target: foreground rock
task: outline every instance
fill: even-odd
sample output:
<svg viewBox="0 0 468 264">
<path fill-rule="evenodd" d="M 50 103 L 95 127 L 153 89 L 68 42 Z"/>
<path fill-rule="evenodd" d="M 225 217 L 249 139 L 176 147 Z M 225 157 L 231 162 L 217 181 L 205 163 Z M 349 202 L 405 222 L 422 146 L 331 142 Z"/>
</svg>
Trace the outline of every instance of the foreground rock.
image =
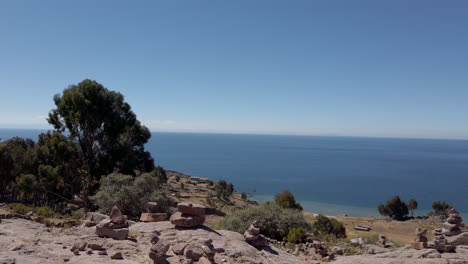
<svg viewBox="0 0 468 264">
<path fill-rule="evenodd" d="M 428 249 L 418 250 L 410 248 L 402 248 L 385 253 L 370 255 L 349 256 L 343 257 L 338 257 L 334 264 L 377 264 L 375 263 L 383 264 L 468 264 L 468 247 L 464 246 L 456 247 L 455 253 L 440 253 L 434 249 Z"/>
<path fill-rule="evenodd" d="M 159 256 L 170 264 L 189 263 L 198 257 L 198 263 L 227 263 L 231 264 L 244 263 L 252 263 L 307 264 L 304 260 L 272 246 L 266 246 L 260 250 L 253 247 L 245 241 L 242 234 L 224 230 L 218 231 L 203 227 L 195 229 L 177 229 L 169 221 L 133 224 L 128 228 L 134 239 L 118 240 L 96 236 L 94 227 L 88 227 L 84 226 L 67 229 L 59 228 L 48 228 L 42 224 L 22 219 L 5 219 L 0 225 L 0 261 L 11 261 L 4 263 L 37 264 L 41 263 L 56 264 L 60 263 L 83 264 L 93 263 L 100 264 L 123 263 L 127 264 L 148 263 L 155 261 L 149 257 L 149 252 L 156 252 L 155 256 L 156 262 Z M 79 251 L 82 242 L 87 242 L 86 251 Z M 77 256 L 70 249 L 76 244 L 78 248 Z M 110 259 L 121 256 L 125 260 Z M 12 247 L 18 250 L 11 251 Z M 154 245 L 159 245 L 155 249 Z M 156 232 L 157 236 L 152 235 Z"/>
<path fill-rule="evenodd" d="M 262 235 L 260 235 L 260 229 L 257 225 L 256 222 L 253 222 L 244 233 L 244 238 L 248 243 L 257 248 L 261 248 L 267 245 L 267 239 Z"/>
<path fill-rule="evenodd" d="M 109 219 L 105 219 L 100 222 L 96 227 L 96 233 L 99 237 L 103 237 L 112 238 L 118 240 L 123 240 L 127 238 L 129 232 L 127 219 L 121 212 L 118 207 L 114 206 L 111 211 Z"/>
<path fill-rule="evenodd" d="M 164 213 L 156 202 L 149 202 L 146 204 L 146 208 L 147 212 L 142 213 L 140 219 L 140 221 L 145 222 L 156 222 L 163 221 L 167 220 L 167 216 L 166 213 Z"/>
<path fill-rule="evenodd" d="M 197 227 L 203 225 L 204 221 L 205 221 L 206 207 L 201 205 L 182 202 L 177 205 L 178 212 L 174 213 L 170 218 L 171 223 L 178 227 L 186 228 Z"/>
</svg>

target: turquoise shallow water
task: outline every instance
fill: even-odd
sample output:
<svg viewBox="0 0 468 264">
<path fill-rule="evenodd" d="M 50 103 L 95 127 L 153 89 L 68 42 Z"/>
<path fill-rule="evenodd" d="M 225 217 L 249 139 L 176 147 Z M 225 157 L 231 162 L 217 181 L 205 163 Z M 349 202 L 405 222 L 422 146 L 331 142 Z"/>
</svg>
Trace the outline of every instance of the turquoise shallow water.
<svg viewBox="0 0 468 264">
<path fill-rule="evenodd" d="M 352 216 L 377 215 L 376 205 L 397 194 L 407 200 L 413 198 L 419 201 L 420 207 L 419 213 L 426 214 L 434 200 L 444 200 L 452 204 L 465 215 L 468 211 L 468 141 L 459 140 L 406 139 L 338 137 L 250 135 L 172 133 L 153 133 L 153 137 L 147 145 L 155 160 L 166 168 L 192 175 L 227 180 L 233 182 L 237 190 L 247 192 L 259 201 L 269 200 L 273 195 L 286 189 L 294 193 L 307 211 L 332 215 L 345 213 Z M 0 130 L 0 138 L 6 139 L 15 135 L 37 139 L 38 130 Z"/>
</svg>

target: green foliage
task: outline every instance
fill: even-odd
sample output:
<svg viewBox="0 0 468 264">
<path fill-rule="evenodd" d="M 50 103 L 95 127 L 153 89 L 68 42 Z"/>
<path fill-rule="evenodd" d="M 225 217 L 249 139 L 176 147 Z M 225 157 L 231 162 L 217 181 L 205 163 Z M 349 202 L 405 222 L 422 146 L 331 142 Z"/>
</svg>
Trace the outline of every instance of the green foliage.
<svg viewBox="0 0 468 264">
<path fill-rule="evenodd" d="M 180 188 L 182 191 L 185 190 L 185 186 L 183 182 L 180 183 Z"/>
<path fill-rule="evenodd" d="M 296 209 L 302 211 L 303 209 L 300 203 L 296 202 L 296 200 L 292 193 L 287 190 L 286 190 L 279 194 L 276 194 L 275 197 L 275 203 L 281 207 L 285 208 Z"/>
<path fill-rule="evenodd" d="M 291 243 L 299 243 L 304 241 L 306 237 L 306 230 L 302 227 L 293 227 L 289 229 L 289 232 L 287 237 L 287 241 Z"/>
<path fill-rule="evenodd" d="M 148 172 L 154 169 L 154 163 L 149 152 L 144 151 L 144 145 L 151 136 L 149 130 L 138 121 L 129 104 L 125 102 L 122 94 L 106 89 L 103 85 L 91 80 L 84 80 L 76 85 L 72 85 L 65 89 L 62 94 L 54 97 L 56 108 L 50 112 L 48 121 L 58 131 L 63 132 L 67 131 L 79 150 L 80 158 L 74 161 L 80 165 L 82 188 L 82 197 L 87 205 L 88 198 L 96 186 L 94 183 L 98 181 L 101 176 L 116 171 L 121 173 L 134 175 L 135 171 Z"/>
<path fill-rule="evenodd" d="M 28 201 L 34 197 L 34 195 L 37 185 L 36 177 L 34 175 L 30 174 L 21 174 L 16 180 L 16 190 L 19 192 L 20 196 Z"/>
<path fill-rule="evenodd" d="M 145 173 L 135 178 L 130 175 L 125 175 L 116 173 L 112 173 L 107 176 L 102 178 L 100 182 L 100 187 L 96 195 L 91 198 L 99 208 L 100 211 L 104 213 L 109 213 L 111 208 L 115 205 L 119 207 L 123 213 L 132 216 L 139 216 L 144 209 L 147 202 L 157 202 L 160 207 L 164 210 L 168 210 L 170 205 L 170 199 L 166 197 L 160 189 L 158 178 L 154 177 L 151 173 Z"/>
<path fill-rule="evenodd" d="M 448 214 L 448 212 L 452 207 L 451 205 L 444 201 L 435 201 L 432 203 L 432 207 L 434 210 L 435 215 L 444 216 L 445 218 Z"/>
<path fill-rule="evenodd" d="M 46 206 L 41 207 L 37 208 L 36 213 L 37 215 L 47 217 L 53 217 L 56 213 L 50 208 Z"/>
<path fill-rule="evenodd" d="M 33 208 L 32 208 L 20 203 L 13 203 L 8 205 L 8 208 L 11 213 L 21 214 L 24 215 L 28 213 L 29 212 L 33 211 Z"/>
<path fill-rule="evenodd" d="M 261 233 L 271 238 L 281 240 L 286 239 L 289 233 L 290 229 L 301 227 L 305 230 L 310 230 L 310 224 L 305 219 L 301 211 L 291 209 L 283 208 L 273 203 L 269 203 L 256 207 L 241 209 L 225 217 L 220 224 L 221 228 L 242 233 L 244 232 L 253 221 L 256 221 L 261 230 Z"/>
<path fill-rule="evenodd" d="M 83 219 L 86 213 L 85 209 L 83 208 L 81 208 L 77 210 L 72 212 L 71 217 L 73 219 Z"/>
<path fill-rule="evenodd" d="M 216 196 L 219 198 L 227 198 L 231 196 L 234 191 L 234 188 L 232 184 L 227 182 L 223 180 L 217 182 L 215 188 L 216 192 Z"/>
<path fill-rule="evenodd" d="M 415 199 L 411 199 L 408 204 L 408 208 L 411 212 L 412 216 L 414 216 L 414 212 L 418 207 L 418 203 Z"/>
<path fill-rule="evenodd" d="M 342 223 L 337 220 L 333 218 L 329 218 L 325 216 L 321 215 L 319 215 L 316 219 L 312 226 L 312 230 L 315 236 L 316 235 L 318 238 L 322 239 L 327 237 L 342 238 L 346 238 L 346 231 L 345 227 Z"/>
<path fill-rule="evenodd" d="M 378 206 L 378 210 L 382 215 L 387 216 L 395 220 L 401 220 L 399 221 L 406 219 L 406 218 L 408 214 L 408 208 L 407 204 L 403 201 L 401 200 L 399 196 L 396 196 L 391 199 L 387 201 L 385 205 L 381 204 Z"/>
</svg>

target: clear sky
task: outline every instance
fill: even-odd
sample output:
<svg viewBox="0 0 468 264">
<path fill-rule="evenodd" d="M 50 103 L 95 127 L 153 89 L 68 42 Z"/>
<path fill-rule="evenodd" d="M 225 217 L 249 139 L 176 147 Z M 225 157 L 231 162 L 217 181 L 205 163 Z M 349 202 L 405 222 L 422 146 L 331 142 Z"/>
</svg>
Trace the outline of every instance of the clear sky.
<svg viewBox="0 0 468 264">
<path fill-rule="evenodd" d="M 468 1 L 394 0 L 389 1 L 363 0 L 291 1 L 287 0 L 185 1 L 25 1 L 1 1 L 0 11 L 0 128 L 47 128 L 45 118 L 53 106 L 53 95 L 86 78 L 97 80 L 108 88 L 122 92 L 141 121 L 153 131 L 179 131 L 369 136 L 455 138 L 468 138 Z"/>
</svg>

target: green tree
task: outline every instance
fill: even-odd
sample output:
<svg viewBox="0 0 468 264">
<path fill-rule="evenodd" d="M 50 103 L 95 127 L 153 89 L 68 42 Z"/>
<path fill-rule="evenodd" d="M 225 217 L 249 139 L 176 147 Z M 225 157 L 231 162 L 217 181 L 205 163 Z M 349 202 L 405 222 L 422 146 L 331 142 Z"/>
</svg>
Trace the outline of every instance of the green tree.
<svg viewBox="0 0 468 264">
<path fill-rule="evenodd" d="M 300 203 L 296 202 L 296 200 L 293 194 L 287 190 L 286 190 L 279 194 L 276 194 L 275 197 L 275 203 L 281 207 L 285 208 L 296 209 L 302 211 L 303 209 Z"/>
<path fill-rule="evenodd" d="M 39 135 L 38 143 L 36 145 L 36 156 L 39 164 L 37 173 L 40 185 L 43 192 L 43 197 L 47 203 L 54 203 L 58 200 L 71 200 L 75 194 L 78 194 L 81 189 L 81 184 L 79 170 L 81 169 L 77 161 L 80 157 L 77 146 L 71 139 L 57 131 L 50 131 Z"/>
<path fill-rule="evenodd" d="M 22 174 L 18 177 L 17 178 L 16 183 L 16 187 L 19 193 L 21 198 L 26 200 L 28 202 L 32 199 L 33 199 L 36 193 L 37 187 L 37 183 L 36 178 L 34 175 L 30 174 Z"/>
<path fill-rule="evenodd" d="M 401 200 L 399 196 L 396 196 L 391 199 L 387 201 L 385 205 L 382 204 L 378 206 L 378 210 L 382 215 L 386 215 L 395 220 L 403 220 L 407 217 L 408 213 L 408 208 L 407 204 L 403 201 Z"/>
<path fill-rule="evenodd" d="M 65 89 L 62 94 L 54 97 L 56 108 L 49 113 L 48 121 L 57 131 L 66 132 L 76 143 L 81 157 L 75 161 L 81 163 L 80 176 L 82 183 L 82 197 L 87 207 L 89 204 L 88 198 L 94 189 L 101 175 L 106 175 L 114 171 L 134 175 L 136 171 L 147 172 L 154 170 L 154 163 L 149 152 L 144 150 L 144 145 L 151 136 L 149 130 L 138 121 L 129 104 L 125 102 L 122 94 L 106 89 L 103 85 L 91 80 L 84 80 L 76 85 L 72 85 Z"/>
<path fill-rule="evenodd" d="M 411 199 L 408 204 L 408 208 L 411 212 L 412 217 L 414 217 L 414 212 L 418 207 L 418 203 L 415 199 Z"/>
<path fill-rule="evenodd" d="M 217 182 L 215 188 L 216 192 L 216 196 L 219 198 L 224 198 L 224 199 L 231 196 L 234 191 L 234 189 L 233 184 L 229 183 L 228 184 L 225 180 L 221 180 Z"/>
<path fill-rule="evenodd" d="M 453 207 L 451 205 L 444 201 L 434 201 L 432 204 L 432 208 L 433 208 L 436 215 L 442 216 L 446 217 L 448 215 L 448 211 Z"/>
</svg>

